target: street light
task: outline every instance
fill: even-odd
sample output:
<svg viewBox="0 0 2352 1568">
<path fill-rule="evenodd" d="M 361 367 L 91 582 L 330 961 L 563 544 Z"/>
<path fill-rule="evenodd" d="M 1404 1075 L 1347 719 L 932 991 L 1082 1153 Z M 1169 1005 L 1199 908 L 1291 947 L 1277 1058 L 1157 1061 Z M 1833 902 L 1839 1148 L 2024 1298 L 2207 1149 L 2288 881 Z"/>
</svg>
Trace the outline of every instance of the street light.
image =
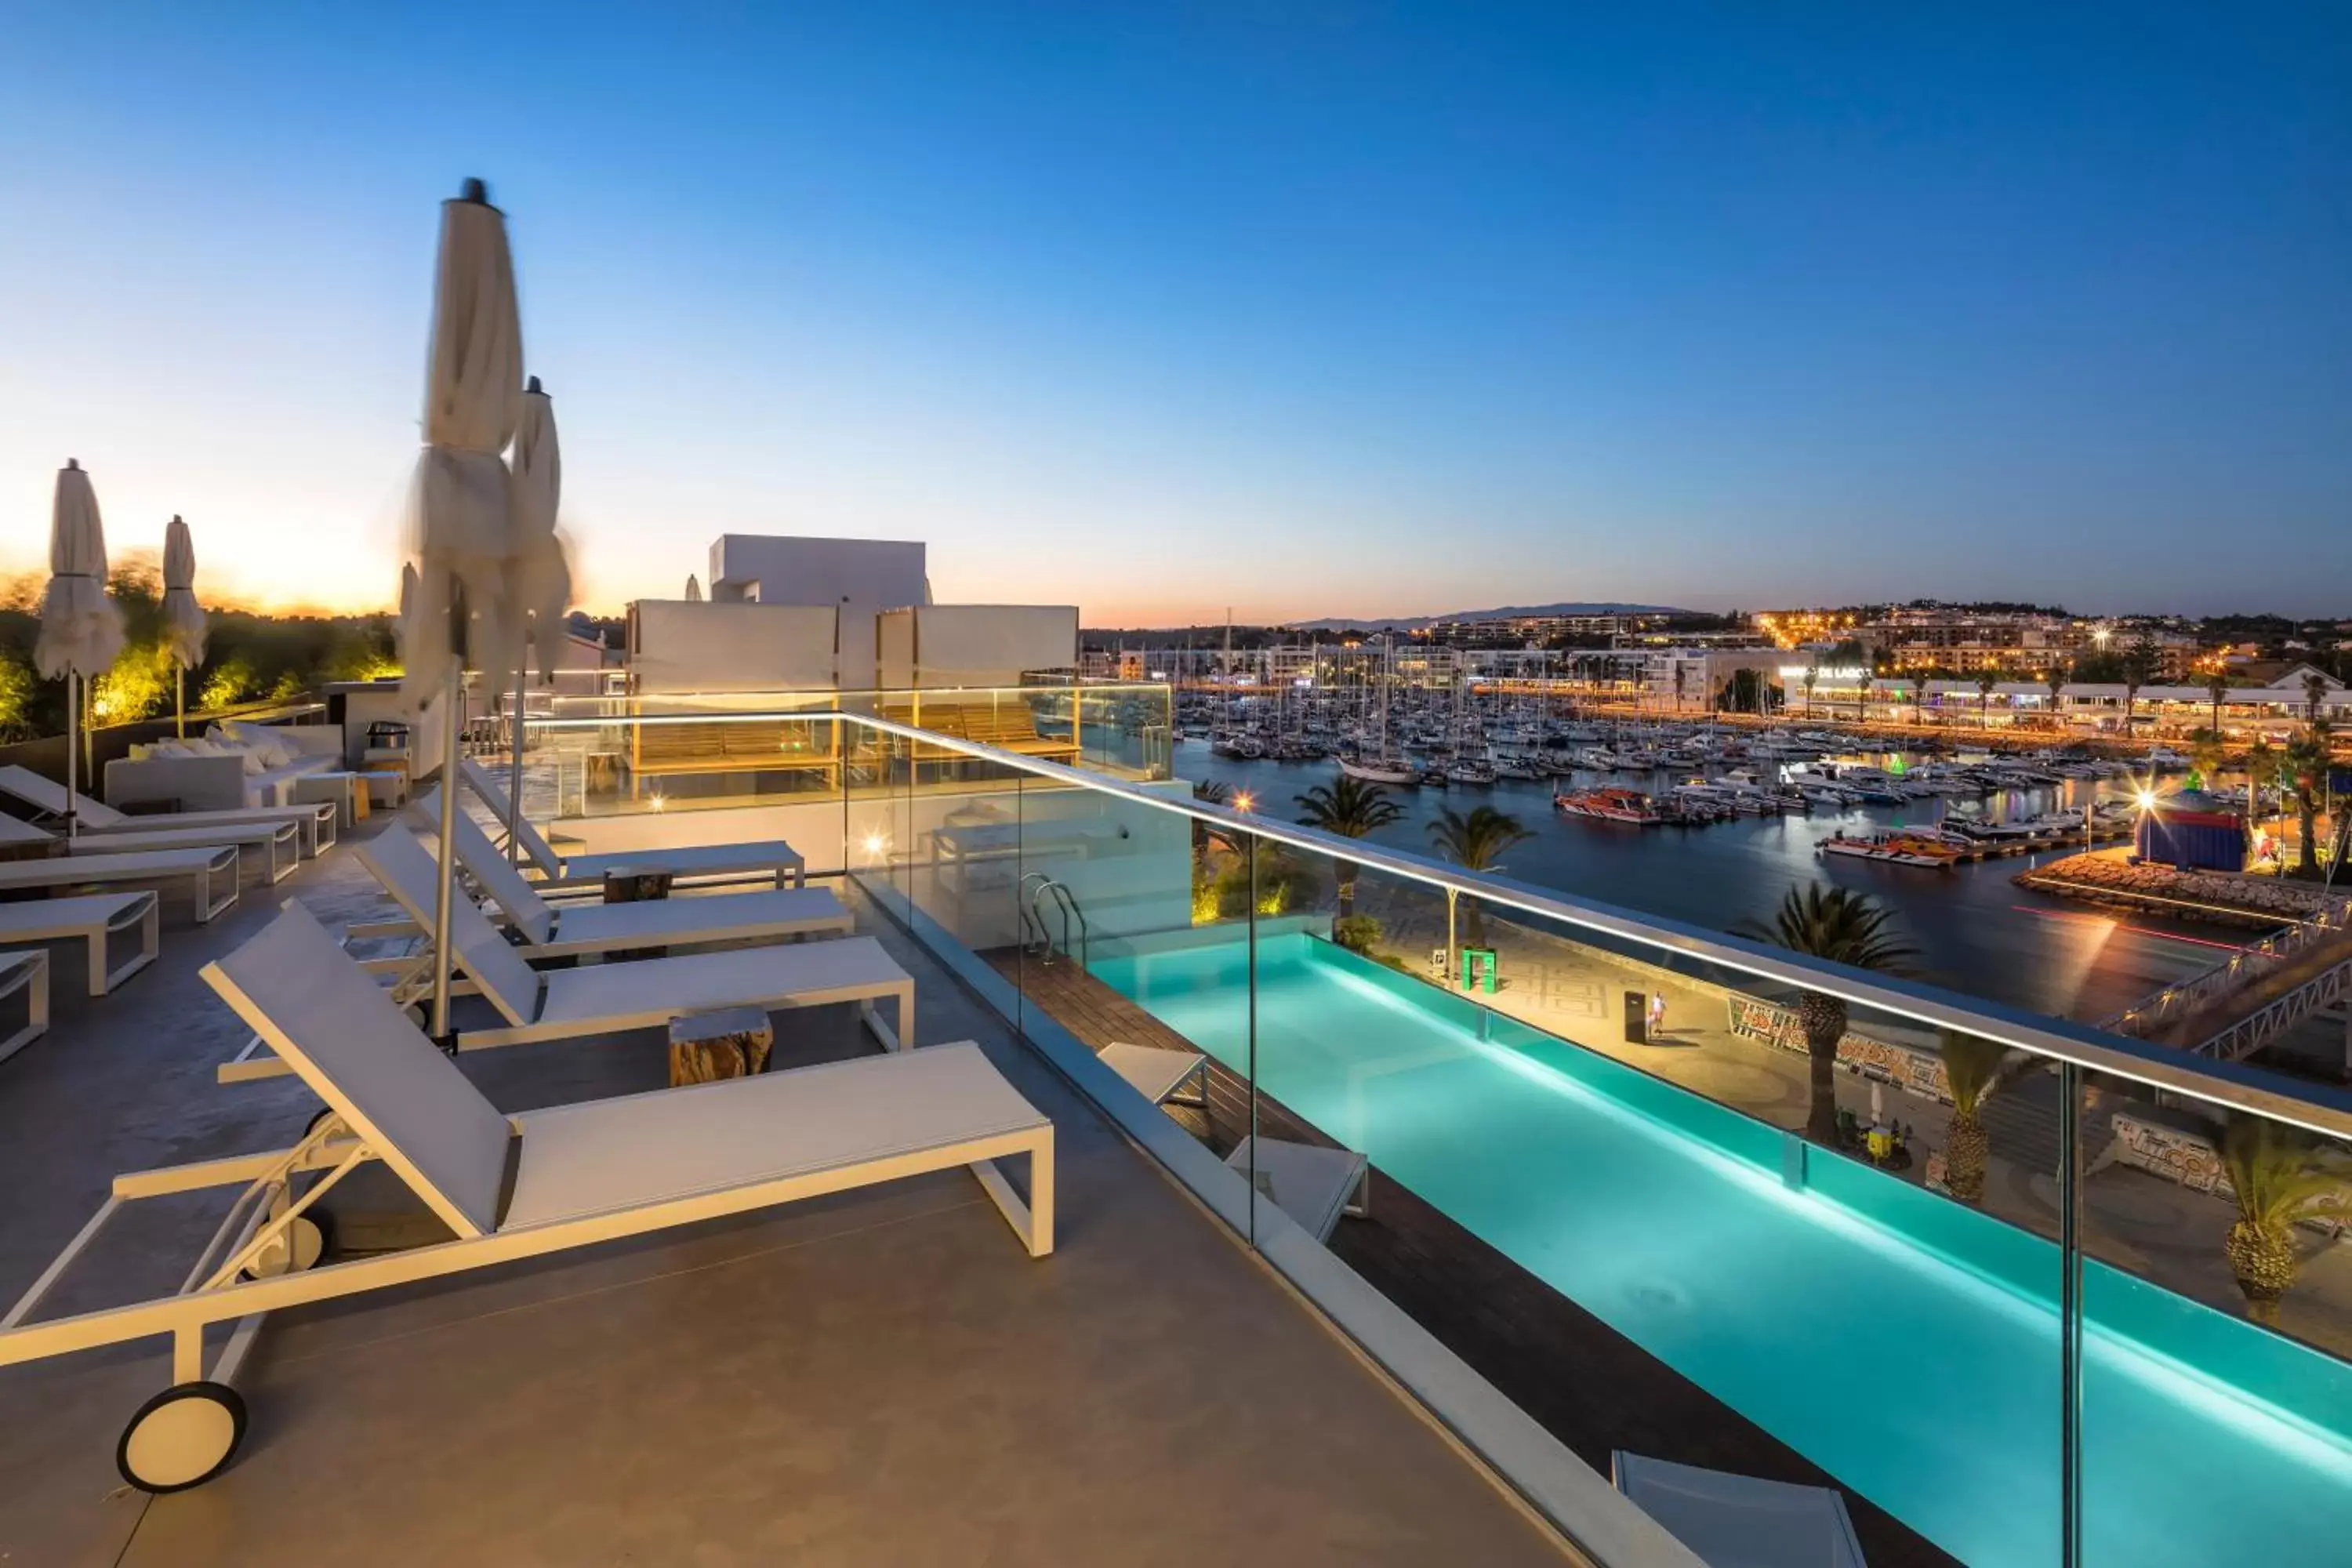
<svg viewBox="0 0 2352 1568">
<path fill-rule="evenodd" d="M 1254 810 L 1255 801 L 1254 796 L 1246 791 L 1235 793 L 1232 798 L 1232 804 L 1234 809 L 1243 813 L 1248 813 Z"/>
</svg>

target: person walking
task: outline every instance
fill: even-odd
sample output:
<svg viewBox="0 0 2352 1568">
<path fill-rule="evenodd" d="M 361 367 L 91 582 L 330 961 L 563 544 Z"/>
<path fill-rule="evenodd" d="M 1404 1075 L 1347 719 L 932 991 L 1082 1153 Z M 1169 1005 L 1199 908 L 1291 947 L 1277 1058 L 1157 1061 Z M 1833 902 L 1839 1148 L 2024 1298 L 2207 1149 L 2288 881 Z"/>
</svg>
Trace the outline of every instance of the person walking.
<svg viewBox="0 0 2352 1568">
<path fill-rule="evenodd" d="M 1651 997 L 1649 1014 L 1648 1033 L 1654 1037 L 1664 1032 L 1667 1007 L 1666 1000 L 1662 992 L 1654 992 Z"/>
</svg>

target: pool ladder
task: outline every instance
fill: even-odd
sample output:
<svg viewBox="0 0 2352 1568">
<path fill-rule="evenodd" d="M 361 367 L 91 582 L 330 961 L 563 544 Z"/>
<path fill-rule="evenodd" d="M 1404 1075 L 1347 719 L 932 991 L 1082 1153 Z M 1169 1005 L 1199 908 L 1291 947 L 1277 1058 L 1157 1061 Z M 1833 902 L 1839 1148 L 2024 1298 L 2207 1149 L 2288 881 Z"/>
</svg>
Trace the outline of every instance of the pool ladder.
<svg viewBox="0 0 2352 1568">
<path fill-rule="evenodd" d="M 1055 943 L 1053 929 L 1048 923 L 1049 913 L 1058 913 L 1060 933 L 1059 949 L 1064 957 L 1074 952 L 1071 942 L 1073 921 L 1076 927 L 1076 952 L 1082 971 L 1087 967 L 1089 938 L 1088 923 L 1081 907 L 1066 885 L 1043 872 L 1031 872 L 1023 877 L 1015 896 L 1024 935 L 1023 948 L 1049 967 L 1055 960 Z M 1044 906 L 1050 896 L 1055 909 L 1050 912 Z"/>
</svg>

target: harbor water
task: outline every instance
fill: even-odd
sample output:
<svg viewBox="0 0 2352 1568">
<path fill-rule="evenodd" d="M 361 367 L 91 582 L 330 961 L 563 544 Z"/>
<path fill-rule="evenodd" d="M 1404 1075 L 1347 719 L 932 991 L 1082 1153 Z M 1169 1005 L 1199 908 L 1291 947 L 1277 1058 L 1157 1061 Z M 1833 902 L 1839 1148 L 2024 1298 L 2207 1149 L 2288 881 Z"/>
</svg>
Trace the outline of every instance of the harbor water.
<svg viewBox="0 0 2352 1568">
<path fill-rule="evenodd" d="M 1706 826 L 1639 826 L 1559 816 L 1551 806 L 1553 782 L 1501 780 L 1488 786 L 1390 790 L 1404 816 L 1371 840 L 1405 850 L 1430 852 L 1429 826 L 1444 807 L 1465 812 L 1484 804 L 1515 816 L 1536 836 L 1504 856 L 1501 871 L 1521 881 L 1720 931 L 1744 920 L 1768 921 L 1789 889 L 1818 880 L 1869 891 L 1895 909 L 1909 941 L 1920 950 L 1921 978 L 1988 1000 L 2091 1023 L 2207 967 L 2253 932 L 2144 914 L 2116 914 L 2016 887 L 2016 873 L 2069 852 L 2074 846 L 1935 870 L 1821 854 L 1818 845 L 1834 833 L 1935 823 L 1949 805 L 1942 799 L 1814 811 L 1809 816 L 1745 816 Z M 1339 776 L 1336 762 L 1249 761 L 1219 756 L 1195 740 L 1177 750 L 1175 770 L 1185 779 L 1220 781 L 1251 795 L 1256 813 L 1285 822 L 1297 819 L 1297 795 Z M 1980 809 L 1990 819 L 2016 818 L 2087 801 L 2103 789 L 2097 781 L 2073 781 L 1985 796 Z M 1563 777 L 1560 787 L 1617 784 L 1663 792 L 1674 778 L 1621 773 Z"/>
</svg>

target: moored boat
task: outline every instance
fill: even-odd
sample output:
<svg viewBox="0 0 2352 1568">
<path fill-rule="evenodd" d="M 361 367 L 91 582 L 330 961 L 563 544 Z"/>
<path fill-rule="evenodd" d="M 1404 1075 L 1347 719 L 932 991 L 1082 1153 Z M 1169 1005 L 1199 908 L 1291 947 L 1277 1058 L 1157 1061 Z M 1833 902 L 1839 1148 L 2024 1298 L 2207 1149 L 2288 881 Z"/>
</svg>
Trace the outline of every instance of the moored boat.
<svg viewBox="0 0 2352 1568">
<path fill-rule="evenodd" d="M 1603 788 L 1555 793 L 1554 808 L 1567 815 L 1643 826 L 1658 825 L 1666 819 L 1654 800 L 1639 791 L 1622 788 Z"/>
<path fill-rule="evenodd" d="M 1933 868 L 1949 867 L 1962 858 L 1962 850 L 1940 839 L 1898 830 L 1859 834 L 1840 833 L 1823 840 L 1820 847 L 1822 853 L 1843 855 L 1882 862 Z"/>
</svg>

